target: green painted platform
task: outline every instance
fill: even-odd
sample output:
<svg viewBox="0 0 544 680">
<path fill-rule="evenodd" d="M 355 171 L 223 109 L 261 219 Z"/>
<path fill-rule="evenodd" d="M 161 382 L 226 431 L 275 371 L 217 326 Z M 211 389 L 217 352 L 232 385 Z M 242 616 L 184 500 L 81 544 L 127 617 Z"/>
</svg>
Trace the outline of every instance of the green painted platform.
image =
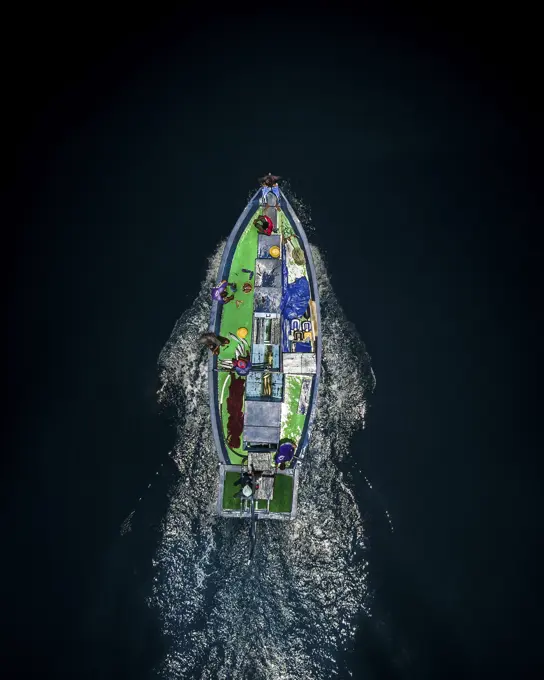
<svg viewBox="0 0 544 680">
<path fill-rule="evenodd" d="M 284 375 L 284 401 L 282 405 L 280 436 L 280 440 L 289 439 L 298 446 L 306 419 L 306 415 L 298 413 L 299 402 L 302 384 L 304 377 L 297 375 Z"/>
<path fill-rule="evenodd" d="M 226 472 L 223 490 L 223 509 L 238 510 L 241 508 L 241 498 L 234 498 L 234 495 L 240 490 L 240 486 L 235 486 L 235 482 L 240 478 L 240 474 L 235 472 Z"/>
<path fill-rule="evenodd" d="M 270 512 L 291 512 L 293 496 L 293 477 L 286 475 L 276 475 L 274 487 L 274 497 L 270 504 Z"/>
<path fill-rule="evenodd" d="M 270 504 L 270 512 L 287 513 L 291 512 L 293 500 L 293 478 L 288 475 L 279 474 L 275 476 L 274 493 L 274 497 Z M 223 493 L 222 506 L 224 510 L 241 510 L 241 499 L 233 496 L 242 488 L 234 483 L 239 479 L 240 475 L 238 472 L 226 472 L 223 489 Z M 265 510 L 267 506 L 266 500 L 256 501 L 258 510 Z"/>
</svg>

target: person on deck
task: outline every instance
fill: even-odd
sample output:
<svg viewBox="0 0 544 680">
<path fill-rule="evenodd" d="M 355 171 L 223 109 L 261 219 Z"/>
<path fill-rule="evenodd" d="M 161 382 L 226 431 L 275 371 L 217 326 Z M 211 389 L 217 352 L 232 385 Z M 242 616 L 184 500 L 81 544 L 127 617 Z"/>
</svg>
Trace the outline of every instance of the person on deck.
<svg viewBox="0 0 544 680">
<path fill-rule="evenodd" d="M 263 475 L 262 471 L 256 471 L 252 463 L 252 478 L 254 483 L 256 484 L 261 480 Z"/>
<path fill-rule="evenodd" d="M 273 174 L 269 173 L 267 175 L 259 179 L 261 185 L 262 191 L 262 197 L 263 203 L 266 203 L 266 198 L 269 192 L 271 191 L 276 195 L 277 199 L 276 209 L 281 210 L 279 203 L 280 203 L 280 192 L 278 184 L 278 180 L 282 177 L 271 175 Z"/>
<path fill-rule="evenodd" d="M 226 304 L 234 298 L 234 294 L 228 295 L 226 288 L 229 284 L 233 289 L 233 285 L 228 283 L 226 280 L 222 280 L 218 286 L 212 288 L 211 295 L 212 293 L 212 300 L 213 300 Z"/>
<path fill-rule="evenodd" d="M 232 360 L 232 367 L 235 372 L 240 376 L 246 376 L 251 371 L 252 366 L 249 355 L 248 356 L 236 358 Z"/>
<path fill-rule="evenodd" d="M 205 332 L 199 337 L 199 341 L 207 347 L 214 354 L 218 355 L 221 347 L 230 344 L 230 340 L 221 336 L 217 335 L 212 332 Z"/>
<path fill-rule="evenodd" d="M 260 233 L 269 236 L 271 235 L 274 228 L 273 221 L 267 215 L 261 215 L 254 220 L 253 224 Z"/>
<path fill-rule="evenodd" d="M 252 483 L 252 477 L 249 471 L 245 471 L 240 477 L 239 479 L 234 482 L 234 485 L 239 486 L 237 485 L 242 485 L 244 486 L 248 484 L 251 485 Z"/>
</svg>

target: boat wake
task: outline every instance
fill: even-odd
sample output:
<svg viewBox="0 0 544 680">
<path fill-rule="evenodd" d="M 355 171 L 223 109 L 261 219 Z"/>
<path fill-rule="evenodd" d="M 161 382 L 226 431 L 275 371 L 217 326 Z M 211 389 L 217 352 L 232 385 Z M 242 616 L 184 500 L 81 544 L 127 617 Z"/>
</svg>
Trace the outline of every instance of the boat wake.
<svg viewBox="0 0 544 680">
<path fill-rule="evenodd" d="M 210 289 L 219 266 L 224 242 L 209 261 L 208 272 L 193 306 L 181 316 L 159 358 L 161 385 L 159 401 L 177 410 L 177 442 L 173 457 L 180 471 L 180 480 L 172 492 L 169 510 L 164 521 L 163 536 L 154 564 L 155 572 L 151 605 L 158 609 L 164 632 L 171 640 L 170 649 L 157 674 L 164 678 L 264 680 L 316 680 L 340 676 L 339 655 L 352 641 L 358 617 L 369 608 L 364 525 L 354 497 L 338 466 L 349 451 L 350 437 L 365 424 L 366 398 L 375 385 L 369 357 L 353 326 L 345 318 L 332 289 L 321 254 L 313 248 L 321 301 L 323 358 L 317 412 L 300 478 L 297 520 L 290 522 L 259 521 L 257 544 L 253 560 L 248 566 L 249 521 L 220 519 L 214 515 L 218 474 L 217 459 L 212 438 L 207 383 L 207 355 L 196 340 L 209 321 Z"/>
</svg>

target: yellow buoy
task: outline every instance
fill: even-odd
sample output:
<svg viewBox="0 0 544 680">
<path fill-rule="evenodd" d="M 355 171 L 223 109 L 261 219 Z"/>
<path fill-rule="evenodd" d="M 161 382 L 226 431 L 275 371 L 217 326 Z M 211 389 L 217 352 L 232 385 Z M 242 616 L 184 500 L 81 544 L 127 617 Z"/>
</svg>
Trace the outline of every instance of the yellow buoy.
<svg viewBox="0 0 544 680">
<path fill-rule="evenodd" d="M 272 246 L 269 251 L 270 255 L 274 258 L 278 258 L 280 255 L 280 248 L 277 246 Z"/>
<path fill-rule="evenodd" d="M 243 327 L 239 327 L 237 331 L 237 336 L 242 339 L 247 337 L 248 333 L 248 332 L 247 328 Z"/>
</svg>

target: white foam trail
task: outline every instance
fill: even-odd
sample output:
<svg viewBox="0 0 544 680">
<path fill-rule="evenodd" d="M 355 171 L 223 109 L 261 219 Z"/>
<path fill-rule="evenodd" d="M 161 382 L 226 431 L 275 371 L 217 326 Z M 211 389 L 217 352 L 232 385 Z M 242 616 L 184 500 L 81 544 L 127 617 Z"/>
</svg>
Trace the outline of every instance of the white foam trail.
<svg viewBox="0 0 544 680">
<path fill-rule="evenodd" d="M 132 531 L 132 519 L 135 513 L 135 509 L 133 509 L 126 518 L 123 522 L 120 528 L 120 533 L 122 536 L 125 535 L 131 531 Z"/>
<path fill-rule="evenodd" d="M 178 322 L 159 359 L 162 385 L 158 396 L 162 403 L 175 405 L 178 413 L 178 441 L 174 455 L 182 479 L 171 494 L 171 503 L 164 525 L 164 535 L 155 562 L 154 592 L 151 602 L 160 612 L 165 633 L 172 637 L 172 646 L 158 673 L 165 678 L 200 678 L 204 680 L 317 680 L 338 676 L 337 654 L 353 639 L 356 618 L 368 607 L 364 526 L 351 489 L 347 486 L 337 465 L 349 452 L 350 439 L 354 431 L 364 426 L 367 395 L 375 383 L 368 356 L 352 325 L 347 322 L 332 289 L 321 254 L 312 247 L 321 299 L 323 358 L 318 410 L 301 473 L 297 519 L 292 522 L 259 522 L 257 547 L 252 565 L 247 566 L 248 525 L 245 521 L 218 519 L 214 514 L 217 483 L 217 459 L 213 444 L 208 399 L 206 350 L 196 340 L 209 321 L 210 294 L 224 246 L 223 242 L 209 262 L 209 268 L 198 297 Z"/>
</svg>

